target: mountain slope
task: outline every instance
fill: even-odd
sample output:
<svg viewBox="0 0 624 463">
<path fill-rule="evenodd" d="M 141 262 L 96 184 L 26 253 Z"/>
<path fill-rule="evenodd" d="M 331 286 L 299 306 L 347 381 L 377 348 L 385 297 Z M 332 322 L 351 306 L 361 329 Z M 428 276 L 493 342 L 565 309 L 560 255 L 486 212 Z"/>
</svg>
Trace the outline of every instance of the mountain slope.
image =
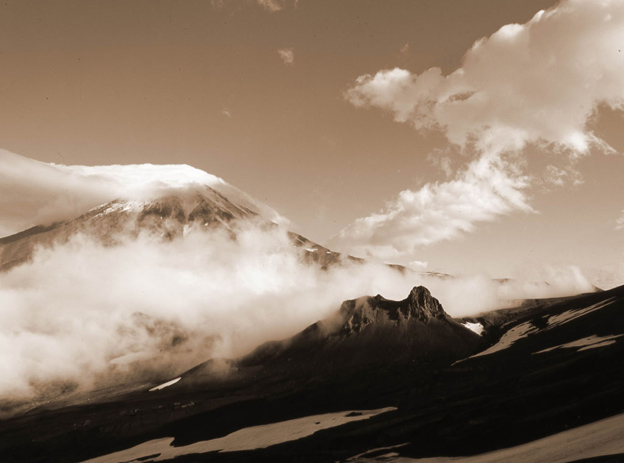
<svg viewBox="0 0 624 463">
<path fill-rule="evenodd" d="M 506 312 L 506 316 L 491 317 L 490 329 L 499 329 L 490 346 L 496 346 L 506 334 L 518 333 L 517 327 L 529 321 L 536 330 L 493 352 L 452 363 L 416 364 L 393 362 L 362 368 L 328 369 L 322 381 L 317 374 L 305 374 L 289 378 L 265 366 L 273 362 L 284 365 L 291 348 L 283 342 L 274 344 L 284 349 L 260 355 L 262 348 L 245 358 L 259 362 L 240 369 L 230 382 L 216 383 L 217 372 L 226 372 L 233 364 L 210 362 L 186 374 L 175 384 L 148 393 L 157 383 L 129 392 L 104 391 L 84 398 L 83 402 L 57 410 L 45 408 L 0 423 L 0 450 L 6 461 L 79 461 L 134 447 L 149 440 L 175 437 L 175 447 L 218 438 L 245 428 L 336 411 L 374 409 L 393 406 L 398 410 L 366 421 L 324 430 L 307 437 L 254 450 L 190 455 L 178 460 L 192 462 L 292 462 L 375 461 L 376 456 L 390 462 L 408 458 L 476 455 L 525 443 L 621 413 L 624 408 L 624 380 L 621 369 L 624 348 L 624 286 L 612 290 L 575 297 L 555 303 L 548 301 Z M 357 339 L 378 323 L 401 330 L 410 323 L 420 327 L 443 321 L 435 305 L 414 314 L 404 301 L 377 304 L 374 297 L 349 302 L 332 332 L 342 349 L 349 338 Z M 571 346 L 570 343 L 592 336 L 613 338 L 601 343 Z M 211 383 L 187 381 L 194 375 L 199 379 L 213 378 Z M 314 351 L 308 351 L 310 361 L 314 361 Z M 295 337 L 292 342 L 310 345 Z M 139 456 L 148 462 L 150 455 Z"/>
<path fill-rule="evenodd" d="M 482 338 L 447 315 L 437 299 L 423 286 L 414 287 L 405 300 L 395 301 L 386 299 L 379 295 L 372 297 L 368 296 L 344 302 L 335 315 L 315 323 L 293 337 L 284 340 L 265 343 L 244 357 L 231 361 L 211 360 L 182 375 L 181 387 L 188 382 L 223 380 L 224 364 L 235 379 L 249 374 L 264 376 L 279 376 L 286 377 L 312 373 L 322 375 L 346 369 L 361 368 L 371 368 L 376 365 L 405 364 L 413 365 L 442 364 L 470 356 L 484 346 Z"/>
<path fill-rule="evenodd" d="M 129 239 L 135 239 L 141 234 L 150 234 L 165 240 L 183 236 L 192 228 L 209 231 L 220 230 L 227 232 L 234 239 L 233 224 L 269 229 L 280 226 L 246 206 L 237 203 L 209 186 L 205 186 L 165 191 L 151 199 L 135 200 L 115 200 L 94 208 L 74 219 L 57 223 L 47 226 L 37 226 L 16 234 L 0 239 L 0 273 L 30 260 L 37 247 L 47 247 L 68 242 L 71 238 L 81 234 L 97 240 L 106 245 L 113 245 Z M 287 232 L 293 245 L 305 250 L 304 260 L 318 264 L 322 267 L 339 263 L 343 257 L 339 254 L 315 243 L 296 233 Z M 361 261 L 360 258 L 344 257 L 354 261 Z"/>
<path fill-rule="evenodd" d="M 135 238 L 141 233 L 152 233 L 167 239 L 184 234 L 185 227 L 196 225 L 207 227 L 226 227 L 234 220 L 247 220 L 259 218 L 258 214 L 245 207 L 234 204 L 221 194 L 206 185 L 200 189 L 195 189 L 150 200 L 116 200 L 94 208 L 73 220 L 54 224 L 50 226 L 38 226 L 17 234 L 0 239 L 0 271 L 6 270 L 29 260 L 37 246 L 50 246 L 67 242 L 71 237 L 81 234 L 100 240 L 104 244 L 113 244 L 124 239 Z"/>
</svg>

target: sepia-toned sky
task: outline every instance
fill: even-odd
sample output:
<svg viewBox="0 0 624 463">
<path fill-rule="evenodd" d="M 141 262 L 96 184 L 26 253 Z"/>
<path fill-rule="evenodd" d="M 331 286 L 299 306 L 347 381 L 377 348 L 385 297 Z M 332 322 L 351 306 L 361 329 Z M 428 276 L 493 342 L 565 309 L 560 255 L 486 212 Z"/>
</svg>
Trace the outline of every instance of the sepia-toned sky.
<svg viewBox="0 0 624 463">
<path fill-rule="evenodd" d="M 11 0 L 0 3 L 0 148 L 46 163 L 73 165 L 136 164 L 187 164 L 221 177 L 291 219 L 293 229 L 314 240 L 358 255 L 451 273 L 484 272 L 492 277 L 525 276 L 536 280 L 545 266 L 577 266 L 597 283 L 624 281 L 624 205 L 624 52 L 624 2 L 509 0 L 328 1 L 320 0 L 174 1 Z"/>
</svg>

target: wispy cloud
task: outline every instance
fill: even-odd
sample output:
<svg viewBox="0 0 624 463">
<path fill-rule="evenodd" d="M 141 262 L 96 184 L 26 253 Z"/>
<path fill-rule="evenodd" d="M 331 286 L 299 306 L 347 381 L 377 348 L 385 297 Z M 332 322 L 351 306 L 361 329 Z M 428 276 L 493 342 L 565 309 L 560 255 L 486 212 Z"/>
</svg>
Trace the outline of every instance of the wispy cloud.
<svg viewBox="0 0 624 463">
<path fill-rule="evenodd" d="M 572 166 L 569 166 L 562 168 L 552 165 L 547 165 L 544 176 L 544 180 L 548 183 L 555 186 L 562 187 L 567 185 L 578 186 L 583 184 L 584 180 L 580 172 Z"/>
<path fill-rule="evenodd" d="M 622 216 L 616 220 L 616 230 L 624 230 L 624 209 L 622 212 Z"/>
<path fill-rule="evenodd" d="M 294 64 L 294 49 L 292 48 L 281 48 L 283 49 L 278 49 L 277 52 L 282 60 L 286 65 L 290 65 Z"/>
<path fill-rule="evenodd" d="M 396 198 L 388 203 L 383 211 L 357 220 L 331 239 L 329 243 L 359 256 L 380 258 L 390 260 L 415 254 L 418 248 L 441 241 L 455 239 L 463 233 L 473 231 L 476 223 L 491 221 L 498 216 L 520 210 L 528 212 L 532 211 L 523 192 L 529 185 L 528 178 L 515 172 L 506 161 L 496 155 L 481 157 L 473 162 L 454 180 L 441 183 L 429 184 L 417 191 L 404 190 Z"/>
<path fill-rule="evenodd" d="M 474 152 L 483 159 L 472 163 L 453 180 L 445 183 L 428 185 L 417 192 L 405 191 L 382 212 L 358 220 L 339 234 L 338 240 L 348 248 L 350 240 L 356 240 L 358 249 L 368 248 L 369 253 L 385 249 L 401 254 L 413 251 L 414 247 L 456 237 L 473 229 L 476 222 L 495 220 L 498 216 L 518 210 L 529 210 L 526 194 L 528 179 L 521 174 L 510 153 L 518 153 L 529 144 L 539 144 L 574 158 L 587 154 L 593 145 L 608 151 L 608 145 L 588 129 L 588 123 L 601 104 L 620 111 L 624 108 L 624 60 L 620 51 L 624 42 L 624 2 L 620 0 L 589 2 L 578 0 L 564 0 L 554 8 L 538 12 L 528 23 L 506 25 L 489 37 L 478 40 L 466 53 L 460 68 L 448 75 L 435 67 L 418 74 L 397 68 L 359 77 L 345 98 L 356 107 L 365 108 L 375 107 L 392 113 L 395 121 L 410 124 L 418 130 L 442 130 L 449 142 L 468 152 Z M 474 170 L 481 163 L 488 165 L 488 177 L 479 176 Z M 563 182 L 564 173 L 550 171 L 555 182 Z M 479 210 L 477 214 L 462 214 L 468 205 Z M 449 221 L 443 226 L 431 217 L 444 217 Z M 449 195 L 458 189 L 467 194 Z M 478 198 L 480 205 L 470 204 Z M 469 200 L 471 192 L 479 192 Z"/>
<path fill-rule="evenodd" d="M 120 383 L 125 380 L 164 380 L 212 357 L 240 355 L 264 341 L 287 337 L 337 310 L 343 300 L 378 293 L 393 299 L 403 298 L 415 284 L 424 284 L 437 296 L 451 315 L 458 316 L 499 307 L 508 299 L 575 293 L 592 288 L 579 273 L 563 269 L 556 279 L 549 275 L 547 283 L 527 285 L 517 281 L 502 285 L 482 276 L 444 280 L 396 270 L 384 265 L 347 263 L 327 269 L 305 263 L 305 249 L 295 247 L 283 229 L 260 227 L 252 222 L 230 223 L 231 231 L 192 226 L 182 235 L 170 240 L 162 240 L 158 233 L 145 232 L 136 237 L 120 234 L 115 245 L 101 243 L 86 230 L 53 247 L 40 247 L 32 261 L 0 274 L 0 398 L 36 398 L 49 388 L 86 389 Z M 414 269 L 424 269 L 427 263 L 413 262 Z"/>
<path fill-rule="evenodd" d="M 271 12 L 275 12 L 282 11 L 287 5 L 292 4 L 296 9 L 299 0 L 256 0 L 258 4 L 265 8 L 267 10 Z"/>
</svg>

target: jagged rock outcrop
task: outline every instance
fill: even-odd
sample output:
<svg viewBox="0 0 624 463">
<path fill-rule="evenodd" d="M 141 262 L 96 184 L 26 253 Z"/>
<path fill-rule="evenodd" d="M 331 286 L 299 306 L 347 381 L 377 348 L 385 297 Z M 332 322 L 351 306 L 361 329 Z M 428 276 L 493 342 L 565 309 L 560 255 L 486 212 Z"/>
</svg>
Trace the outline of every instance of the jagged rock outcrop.
<svg viewBox="0 0 624 463">
<path fill-rule="evenodd" d="M 447 364 L 474 354 L 485 346 L 482 338 L 456 321 L 446 313 L 438 300 L 422 285 L 413 288 L 406 299 L 398 301 L 388 300 L 379 295 L 374 297 L 366 296 L 357 299 L 345 301 L 335 315 L 315 323 L 289 339 L 265 343 L 246 356 L 229 362 L 235 378 L 244 378 L 251 373 L 255 379 L 264 375 L 277 377 L 306 374 L 321 374 L 328 372 L 386 365 Z M 212 361 L 193 369 L 188 380 L 203 376 L 210 381 Z"/>
<path fill-rule="evenodd" d="M 345 301 L 339 311 L 339 317 L 344 318 L 344 323 L 340 332 L 346 334 L 353 332 L 360 332 L 368 325 L 375 323 L 395 322 L 399 325 L 413 319 L 426 323 L 432 320 L 446 320 L 450 318 L 446 313 L 438 300 L 432 296 L 428 289 L 423 286 L 418 286 L 413 288 L 407 298 L 401 301 L 394 301 L 386 299 L 380 295 Z"/>
</svg>

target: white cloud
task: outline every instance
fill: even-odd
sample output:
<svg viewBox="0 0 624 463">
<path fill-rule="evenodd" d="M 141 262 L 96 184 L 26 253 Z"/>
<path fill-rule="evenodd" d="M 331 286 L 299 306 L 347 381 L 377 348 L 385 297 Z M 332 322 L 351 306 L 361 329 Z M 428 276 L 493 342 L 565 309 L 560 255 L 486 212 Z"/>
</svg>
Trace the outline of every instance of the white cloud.
<svg viewBox="0 0 624 463">
<path fill-rule="evenodd" d="M 530 210 L 526 199 L 527 178 L 519 174 L 518 166 L 505 157 L 512 152 L 519 152 L 529 144 L 544 145 L 555 151 L 565 151 L 571 159 L 586 154 L 592 145 L 607 151 L 609 146 L 588 130 L 588 123 L 601 104 L 619 110 L 624 109 L 624 59 L 621 51 L 624 41 L 624 0 L 589 1 L 564 0 L 554 8 L 537 13 L 528 23 L 506 25 L 489 37 L 478 40 L 465 54 L 461 67 L 445 77 L 440 68 L 432 68 L 418 74 L 397 68 L 359 77 L 345 96 L 355 107 L 376 107 L 391 113 L 397 122 L 408 123 L 417 129 L 440 129 L 450 142 L 468 152 L 475 152 L 482 156 L 496 185 L 474 171 L 479 162 L 473 162 L 451 182 L 428 185 L 417 192 L 405 191 L 382 212 L 358 220 L 340 233 L 338 240 L 348 248 L 373 254 L 398 255 L 412 252 L 415 246 L 453 238 L 473 229 L 476 222 L 495 220 L 498 216 L 518 210 Z M 550 170 L 553 183 L 563 183 L 565 176 L 576 185 L 583 181 L 569 170 L 564 173 Z M 473 204 L 465 198 L 479 199 L 480 204 Z M 356 240 L 355 248 L 348 247 L 349 240 Z M 475 209 L 475 213 L 458 212 Z"/>
<path fill-rule="evenodd" d="M 284 48 L 276 50 L 278 53 L 283 62 L 287 65 L 291 65 L 294 64 L 294 52 L 293 48 Z"/>
<path fill-rule="evenodd" d="M 441 169 L 444 174 L 445 174 L 446 178 L 450 178 L 453 174 L 453 170 L 452 165 L 453 162 L 450 156 L 445 155 L 443 150 L 436 149 L 434 152 L 427 155 L 427 160 L 433 165 Z"/>
<path fill-rule="evenodd" d="M 578 186 L 583 184 L 584 180 L 580 172 L 571 166 L 567 166 L 566 168 L 562 168 L 552 165 L 547 165 L 544 175 L 544 180 L 548 183 L 560 187 L 570 184 L 574 186 Z"/>
<path fill-rule="evenodd" d="M 274 12 L 281 11 L 290 3 L 296 8 L 298 4 L 298 0 L 291 0 L 293 1 L 285 0 L 256 0 L 259 5 L 260 5 L 270 12 Z"/>
<path fill-rule="evenodd" d="M 616 220 L 616 230 L 624 230 L 624 209 L 622 212 L 622 216 Z"/>
<path fill-rule="evenodd" d="M 418 75 L 397 68 L 359 77 L 347 97 L 355 106 L 374 106 L 393 112 L 396 121 L 412 123 L 416 128 L 438 128 L 443 130 L 450 141 L 463 146 L 473 137 L 481 148 L 519 149 L 529 142 L 541 141 L 562 146 L 578 153 L 584 153 L 595 138 L 587 129 L 587 123 L 599 104 L 605 104 L 615 109 L 624 109 L 624 60 L 619 50 L 624 42 L 624 2 L 620 0 L 593 2 L 578 0 L 566 0 L 551 10 L 539 12 L 525 25 L 511 24 L 503 27 L 491 36 L 478 40 L 466 54 L 461 67 L 446 77 L 439 68 L 432 68 Z"/>
<path fill-rule="evenodd" d="M 528 187 L 528 179 L 516 173 L 500 156 L 483 156 L 473 162 L 454 180 L 441 183 L 429 184 L 417 191 L 406 190 L 401 192 L 397 198 L 389 202 L 383 211 L 357 220 L 331 239 L 330 244 L 359 256 L 392 259 L 412 255 L 417 252 L 418 247 L 432 244 L 439 241 L 455 239 L 463 232 L 471 232 L 475 227 L 475 223 L 494 220 L 497 216 L 510 213 L 516 210 L 532 211 L 522 191 Z"/>
<path fill-rule="evenodd" d="M 413 260 L 407 264 L 407 267 L 413 270 L 417 271 L 421 271 L 425 270 L 428 266 L 428 262 L 426 261 Z"/>
<path fill-rule="evenodd" d="M 335 312 L 343 300 L 378 293 L 392 299 L 403 299 L 414 285 L 423 284 L 439 299 L 450 314 L 458 316 L 499 307 L 508 299 L 576 293 L 589 285 L 579 275 L 564 273 L 549 285 L 512 282 L 502 285 L 483 276 L 443 279 L 394 270 L 384 265 L 347 263 L 327 270 L 303 262 L 304 249 L 294 247 L 284 231 L 276 227 L 268 229 L 247 222 L 230 224 L 237 237 L 233 240 L 226 231 L 191 227 L 184 235 L 165 241 L 147 232 L 135 239 L 121 234 L 118 245 L 107 245 L 85 235 L 76 235 L 66 242 L 51 248 L 40 248 L 33 260 L 0 275 L 0 400 L 12 397 L 36 398 L 50 387 L 75 385 L 82 390 L 126 381 L 161 380 L 179 375 L 182 371 L 210 358 L 242 354 L 264 341 L 286 337 Z M 413 263 L 423 269 L 425 263 Z"/>
</svg>

